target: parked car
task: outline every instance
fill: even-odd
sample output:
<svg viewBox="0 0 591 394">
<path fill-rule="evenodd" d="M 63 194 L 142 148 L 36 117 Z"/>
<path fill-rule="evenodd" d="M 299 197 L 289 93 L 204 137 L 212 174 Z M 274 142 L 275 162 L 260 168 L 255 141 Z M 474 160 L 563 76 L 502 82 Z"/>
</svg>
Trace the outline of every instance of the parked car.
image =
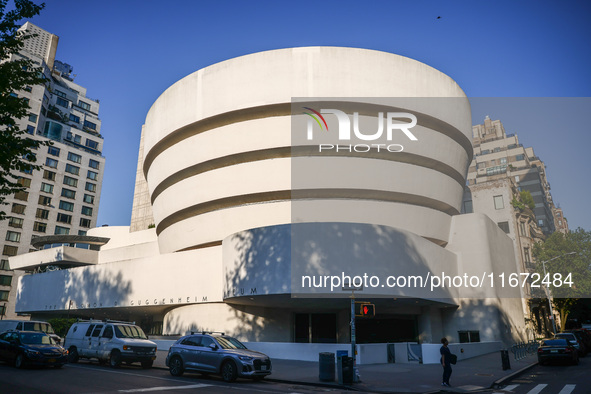
<svg viewBox="0 0 591 394">
<path fill-rule="evenodd" d="M 97 358 L 100 364 L 109 363 L 111 367 L 116 368 L 123 362 L 130 364 L 134 362 L 140 362 L 143 368 L 151 368 L 156 357 L 157 344 L 148 340 L 142 329 L 133 323 L 108 320 L 103 321 L 95 320 L 88 321 L 78 321 L 71 326 L 66 336 L 64 346 L 69 350 L 70 362 L 76 363 L 80 358 Z"/>
<path fill-rule="evenodd" d="M 205 375 L 212 374 L 221 375 L 224 380 L 228 382 L 234 381 L 239 377 L 248 378 L 259 380 L 270 374 L 272 369 L 271 362 L 268 356 L 262 353 L 248 349 L 243 344 L 233 337 L 226 336 L 222 333 L 218 334 L 207 332 L 188 335 L 181 338 L 170 347 L 166 360 L 166 364 L 169 368 L 170 373 L 174 376 L 180 376 L 186 371 L 199 372 Z"/>
<path fill-rule="evenodd" d="M 564 332 L 563 333 L 559 333 L 555 335 L 555 338 L 560 338 L 565 339 L 572 343 L 575 348 L 577 349 L 578 355 L 580 357 L 584 357 L 585 353 L 586 354 L 584 345 L 582 344 L 574 333 L 570 333 Z"/>
<path fill-rule="evenodd" d="M 61 346 L 54 343 L 48 334 L 42 332 L 22 331 L 8 331 L 0 334 L 0 359 L 14 364 L 16 368 L 21 368 L 27 365 L 53 366 L 60 369 L 67 361 L 68 352 Z"/>
<path fill-rule="evenodd" d="M 584 329 L 577 329 L 575 330 L 569 330 L 568 332 L 574 333 L 577 337 L 580 342 L 585 346 L 586 353 L 588 353 L 591 349 L 591 333 L 588 331 Z"/>
<path fill-rule="evenodd" d="M 557 338 L 553 339 L 546 339 L 542 341 L 540 346 L 538 349 L 538 361 L 540 366 L 553 361 L 566 361 L 575 365 L 579 363 L 579 358 L 578 351 L 573 344 L 566 339 L 562 338 Z"/>
<path fill-rule="evenodd" d="M 56 344 L 62 344 L 62 338 L 57 335 L 54 331 L 50 323 L 42 321 L 38 321 L 8 320 L 0 320 L 0 333 L 11 330 L 43 332 L 49 335 Z"/>
</svg>

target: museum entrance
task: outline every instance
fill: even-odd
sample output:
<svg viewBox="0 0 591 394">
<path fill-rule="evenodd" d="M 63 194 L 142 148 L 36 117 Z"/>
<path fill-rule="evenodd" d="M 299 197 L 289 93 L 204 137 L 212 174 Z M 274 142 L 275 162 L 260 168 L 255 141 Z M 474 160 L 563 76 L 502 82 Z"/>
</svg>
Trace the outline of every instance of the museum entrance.
<svg viewBox="0 0 591 394">
<path fill-rule="evenodd" d="M 394 315 L 390 316 L 377 316 L 373 318 L 356 318 L 356 331 L 357 343 L 361 344 L 370 343 L 414 342 L 418 342 L 418 324 L 416 315 Z"/>
</svg>

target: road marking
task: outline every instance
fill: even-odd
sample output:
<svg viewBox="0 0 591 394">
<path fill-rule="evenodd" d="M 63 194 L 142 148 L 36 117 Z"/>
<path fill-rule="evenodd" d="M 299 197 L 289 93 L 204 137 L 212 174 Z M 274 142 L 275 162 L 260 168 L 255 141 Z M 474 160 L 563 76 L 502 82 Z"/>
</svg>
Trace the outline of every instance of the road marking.
<svg viewBox="0 0 591 394">
<path fill-rule="evenodd" d="M 546 386 L 547 388 L 547 384 L 538 384 L 538 385 L 527 393 L 528 394 L 537 394 L 541 392 Z"/>
<path fill-rule="evenodd" d="M 193 384 L 195 385 L 177 386 L 165 386 L 157 387 L 143 388 L 123 390 L 118 390 L 118 392 L 125 393 L 143 392 L 158 391 L 167 390 L 165 391 L 172 390 L 193 389 L 207 387 L 212 386 L 207 384 Z"/>
<path fill-rule="evenodd" d="M 68 368 L 78 368 L 96 371 L 98 372 L 102 372 L 118 374 L 136 376 L 144 378 L 148 378 L 160 380 L 169 381 L 179 383 L 184 383 L 186 381 L 167 378 L 158 377 L 147 375 L 134 373 L 117 371 L 108 369 L 95 368 L 78 365 L 68 364 Z"/>
<path fill-rule="evenodd" d="M 563 389 L 558 393 L 560 394 L 569 394 L 575 389 L 576 385 L 570 384 L 566 384 Z"/>
<path fill-rule="evenodd" d="M 512 385 L 507 386 L 502 390 L 507 391 L 511 391 L 519 386 L 518 384 L 514 384 Z"/>
</svg>

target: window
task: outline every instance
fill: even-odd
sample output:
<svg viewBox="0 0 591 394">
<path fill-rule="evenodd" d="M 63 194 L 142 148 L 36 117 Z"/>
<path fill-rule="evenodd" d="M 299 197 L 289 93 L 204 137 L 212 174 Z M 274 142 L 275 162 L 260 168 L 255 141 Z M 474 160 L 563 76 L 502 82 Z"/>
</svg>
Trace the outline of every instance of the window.
<svg viewBox="0 0 591 394">
<path fill-rule="evenodd" d="M 27 130 L 26 130 L 28 134 L 33 135 L 35 134 L 35 127 L 31 125 L 27 125 Z"/>
<path fill-rule="evenodd" d="M 69 108 L 69 101 L 64 99 L 60 97 L 59 96 L 56 100 L 56 104 L 65 108 Z"/>
<path fill-rule="evenodd" d="M 61 196 L 64 197 L 72 199 L 75 199 L 76 191 L 63 188 L 61 192 Z"/>
<path fill-rule="evenodd" d="M 18 247 L 10 245 L 4 245 L 3 251 L 3 255 L 9 256 L 13 256 L 17 255 L 18 249 Z"/>
<path fill-rule="evenodd" d="M 1 259 L 0 262 L 0 270 L 10 270 L 9 264 L 9 260 L 7 259 Z"/>
<path fill-rule="evenodd" d="M 66 164 L 66 166 L 65 171 L 75 175 L 79 175 L 79 172 L 80 168 L 76 166 L 70 164 Z"/>
<path fill-rule="evenodd" d="M 541 227 L 545 226 L 544 225 L 544 221 L 543 219 L 539 219 L 538 221 L 538 225 Z"/>
<path fill-rule="evenodd" d="M 5 239 L 7 241 L 15 242 L 19 242 L 21 234 L 17 232 L 9 231 L 7 231 Z"/>
<path fill-rule="evenodd" d="M 77 187 L 77 179 L 69 177 L 70 176 L 64 176 L 64 178 L 63 183 L 69 186 L 73 187 Z"/>
<path fill-rule="evenodd" d="M 62 92 L 58 90 L 55 90 L 54 92 L 58 97 L 67 98 L 66 93 Z"/>
<path fill-rule="evenodd" d="M 57 216 L 57 222 L 65 223 L 67 224 L 71 224 L 72 216 L 70 215 L 65 214 L 61 213 L 58 213 Z"/>
<path fill-rule="evenodd" d="M 38 208 L 36 212 L 36 218 L 43 219 L 48 219 L 49 214 L 49 210 L 45 210 L 45 209 Z"/>
<path fill-rule="evenodd" d="M 505 157 L 501 158 L 500 159 L 500 164 L 506 164 L 507 162 L 507 158 Z"/>
<path fill-rule="evenodd" d="M 496 210 L 503 209 L 504 207 L 503 196 L 501 195 L 497 196 L 494 196 L 494 205 Z"/>
<path fill-rule="evenodd" d="M 526 227 L 525 222 L 521 222 L 519 223 L 520 235 L 523 236 L 527 236 L 527 231 Z"/>
<path fill-rule="evenodd" d="M 88 139 L 86 141 L 86 146 L 91 149 L 98 150 L 98 142 Z"/>
<path fill-rule="evenodd" d="M 480 342 L 480 340 L 479 331 L 458 331 L 460 343 L 465 343 Z"/>
<path fill-rule="evenodd" d="M 520 177 L 519 176 L 515 176 L 515 182 L 518 183 L 519 183 L 520 179 Z"/>
<path fill-rule="evenodd" d="M 503 230 L 506 234 L 509 234 L 510 232 L 509 227 L 509 223 L 507 222 L 499 222 L 498 224 L 499 228 Z"/>
<path fill-rule="evenodd" d="M 87 177 L 89 179 L 91 179 L 97 181 L 98 179 L 98 173 L 90 170 L 88 170 Z"/>
<path fill-rule="evenodd" d="M 13 203 L 11 210 L 12 213 L 23 214 L 24 214 L 26 206 L 21 204 Z"/>
<path fill-rule="evenodd" d="M 69 160 L 76 163 L 80 164 L 81 162 L 81 156 L 71 152 L 68 152 L 68 160 Z"/>
<path fill-rule="evenodd" d="M 9 293 L 9 291 L 0 291 L 0 301 L 8 301 Z M 4 313 L 4 310 L 3 311 Z"/>
<path fill-rule="evenodd" d="M 99 169 L 99 164 L 101 164 L 97 161 L 92 159 L 89 159 L 89 167 L 95 169 Z"/>
<path fill-rule="evenodd" d="M 80 227 L 90 228 L 91 226 L 91 221 L 90 219 L 82 218 L 80 220 Z"/>
<path fill-rule="evenodd" d="M 47 226 L 45 223 L 39 222 L 34 222 L 34 226 L 33 230 L 37 232 L 45 233 L 47 228 Z"/>
<path fill-rule="evenodd" d="M 50 184 L 48 184 L 43 182 L 41 185 L 41 191 L 47 193 L 53 193 L 53 190 L 54 186 Z"/>
<path fill-rule="evenodd" d="M 87 235 L 87 231 L 82 230 L 78 230 L 78 235 L 85 236 Z"/>
<path fill-rule="evenodd" d="M 58 162 L 57 160 L 47 157 L 46 160 L 45 165 L 52 168 L 57 168 Z"/>
<path fill-rule="evenodd" d="M 11 227 L 18 228 L 22 228 L 24 220 L 22 218 L 12 217 L 11 217 L 10 216 L 8 225 Z"/>
<path fill-rule="evenodd" d="M 83 215 L 92 216 L 93 209 L 90 207 L 83 206 L 81 212 Z"/>
<path fill-rule="evenodd" d="M 79 124 L 80 122 L 80 117 L 73 114 L 69 114 L 69 120 L 71 121 Z"/>
<path fill-rule="evenodd" d="M 69 234 L 70 229 L 68 228 L 63 227 L 59 226 L 56 226 L 55 229 L 54 234 L 57 235 L 65 235 Z"/>
<path fill-rule="evenodd" d="M 463 202 L 463 212 L 466 213 L 473 213 L 473 204 L 472 200 L 468 200 Z"/>
<path fill-rule="evenodd" d="M 520 155 L 516 155 L 516 161 L 520 161 L 524 160 L 524 155 L 522 154 L 518 154 Z"/>
<path fill-rule="evenodd" d="M 88 128 L 92 130 L 96 130 L 96 124 L 92 122 L 85 120 L 84 121 L 84 127 Z"/>
<path fill-rule="evenodd" d="M 48 149 L 48 154 L 59 157 L 60 149 L 56 147 L 52 146 L 49 146 Z"/>
<path fill-rule="evenodd" d="M 30 113 L 28 118 L 30 122 L 36 123 L 38 118 L 38 116 L 36 114 Z"/>
<path fill-rule="evenodd" d="M 92 333 L 92 337 L 99 337 L 99 335 L 103 327 L 103 325 L 101 324 L 97 324 L 99 325 L 96 325 Z"/>
<path fill-rule="evenodd" d="M 530 252 L 529 248 L 524 248 L 524 259 L 526 263 L 530 263 L 531 261 Z"/>
<path fill-rule="evenodd" d="M 18 184 L 22 186 L 27 188 L 30 187 L 31 183 L 31 179 L 22 177 L 19 177 L 17 181 Z"/>
<path fill-rule="evenodd" d="M 91 182 L 86 182 L 85 189 L 86 190 L 91 192 L 95 192 L 96 190 L 96 184 L 90 183 Z"/>
<path fill-rule="evenodd" d="M 79 101 L 78 105 L 79 107 L 84 109 L 85 110 L 90 110 L 91 107 L 90 104 L 87 103 L 82 101 Z"/>
<path fill-rule="evenodd" d="M 51 206 L 51 197 L 43 196 L 39 196 L 38 204 L 40 205 L 47 206 Z"/>
<path fill-rule="evenodd" d="M 90 204 L 94 204 L 94 196 L 92 195 L 84 194 L 83 201 L 86 203 Z"/>
<path fill-rule="evenodd" d="M 43 178 L 51 181 L 55 181 L 56 177 L 56 173 L 51 171 L 45 170 L 44 171 Z"/>
<path fill-rule="evenodd" d="M 24 191 L 19 191 L 14 194 L 14 198 L 18 200 L 25 201 L 29 200 L 28 199 L 29 193 Z"/>
<path fill-rule="evenodd" d="M 59 206 L 60 209 L 67 211 L 73 211 L 74 207 L 74 204 L 69 202 L 64 201 L 60 201 Z"/>
<path fill-rule="evenodd" d="M 11 284 L 12 276 L 4 275 L 0 275 L 0 286 L 11 286 Z"/>
</svg>

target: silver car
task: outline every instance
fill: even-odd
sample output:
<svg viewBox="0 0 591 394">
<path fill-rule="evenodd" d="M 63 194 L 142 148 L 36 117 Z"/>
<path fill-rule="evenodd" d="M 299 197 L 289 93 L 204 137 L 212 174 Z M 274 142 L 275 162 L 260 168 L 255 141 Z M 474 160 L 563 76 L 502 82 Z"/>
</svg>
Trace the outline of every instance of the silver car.
<svg viewBox="0 0 591 394">
<path fill-rule="evenodd" d="M 200 372 L 205 375 L 212 374 L 220 375 L 227 382 L 235 381 L 239 377 L 260 380 L 271 373 L 271 362 L 268 356 L 262 353 L 247 349 L 243 344 L 236 339 L 222 334 L 216 334 L 208 332 L 188 335 L 181 338 L 170 347 L 166 360 L 166 364 L 169 368 L 170 373 L 174 376 L 180 376 L 186 371 Z"/>
</svg>

